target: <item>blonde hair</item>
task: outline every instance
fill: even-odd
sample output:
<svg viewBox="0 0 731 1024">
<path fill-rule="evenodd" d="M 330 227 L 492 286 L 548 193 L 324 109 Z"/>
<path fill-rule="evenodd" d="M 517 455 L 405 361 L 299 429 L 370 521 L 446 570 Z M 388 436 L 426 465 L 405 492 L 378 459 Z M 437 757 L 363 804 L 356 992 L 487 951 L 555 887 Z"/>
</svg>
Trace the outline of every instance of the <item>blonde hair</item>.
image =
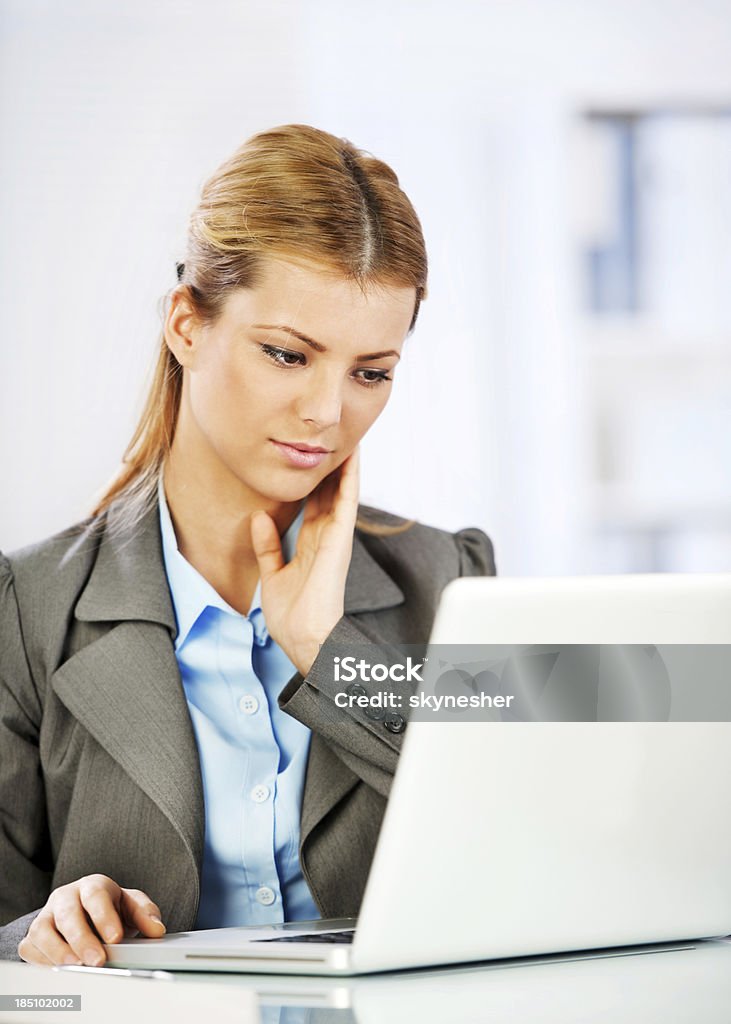
<svg viewBox="0 0 731 1024">
<path fill-rule="evenodd" d="M 353 146 L 350 142 L 306 125 L 286 125 L 250 137 L 204 184 L 199 202 L 190 219 L 185 260 L 177 266 L 179 284 L 186 288 L 201 323 L 214 324 L 232 290 L 256 285 L 263 258 L 273 256 L 321 266 L 357 283 L 365 291 L 370 285 L 413 286 L 417 296 L 409 333 L 413 330 L 421 302 L 426 296 L 427 258 L 420 221 L 390 166 Z M 91 515 L 99 516 L 118 498 L 125 497 L 122 519 L 129 526 L 154 505 L 161 466 L 172 444 L 182 391 L 183 371 L 161 335 L 156 366 L 142 414 L 122 461 L 121 469 L 99 498 Z M 395 526 L 359 520 L 356 527 L 373 534 L 386 535 L 407 529 L 411 521 Z"/>
</svg>

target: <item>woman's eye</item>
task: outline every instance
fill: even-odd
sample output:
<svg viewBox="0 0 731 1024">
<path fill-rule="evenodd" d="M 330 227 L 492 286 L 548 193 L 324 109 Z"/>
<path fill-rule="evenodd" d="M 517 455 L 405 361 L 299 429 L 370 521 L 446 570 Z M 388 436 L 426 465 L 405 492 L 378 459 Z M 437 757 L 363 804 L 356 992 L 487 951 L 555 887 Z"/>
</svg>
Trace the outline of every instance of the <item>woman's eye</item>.
<svg viewBox="0 0 731 1024">
<path fill-rule="evenodd" d="M 266 356 L 278 366 L 288 368 L 307 365 L 307 359 L 303 353 L 266 344 L 260 345 Z M 376 387 L 392 380 L 388 371 L 362 368 L 354 371 L 353 376 L 364 387 Z"/>
<path fill-rule="evenodd" d="M 377 386 L 387 381 L 391 381 L 392 378 L 387 371 L 368 369 L 357 370 L 355 375 L 361 375 L 358 378 L 363 385 L 369 387 Z"/>
<path fill-rule="evenodd" d="M 279 365 L 289 367 L 304 364 L 305 358 L 303 354 L 295 351 L 278 348 L 268 345 L 262 345 L 262 348 L 266 355 Z"/>
</svg>

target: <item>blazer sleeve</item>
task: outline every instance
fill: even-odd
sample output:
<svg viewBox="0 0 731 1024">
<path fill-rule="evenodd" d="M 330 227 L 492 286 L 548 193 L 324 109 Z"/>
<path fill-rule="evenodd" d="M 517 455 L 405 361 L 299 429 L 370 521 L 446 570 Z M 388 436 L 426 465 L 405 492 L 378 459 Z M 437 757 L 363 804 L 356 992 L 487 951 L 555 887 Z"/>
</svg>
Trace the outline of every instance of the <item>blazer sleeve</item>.
<svg viewBox="0 0 731 1024">
<path fill-rule="evenodd" d="M 369 718 L 361 708 L 339 708 L 335 702 L 336 693 L 346 687 L 333 681 L 333 659 L 344 651 L 377 645 L 379 662 L 387 664 L 404 663 L 403 651 L 370 635 L 355 616 L 346 616 L 339 620 L 325 641 L 306 678 L 297 673 L 289 682 L 278 698 L 280 707 L 321 735 L 342 761 L 364 781 L 383 796 L 388 796 L 403 740 L 406 710 L 401 717 L 401 727 L 393 731 L 384 727 L 384 721 Z M 487 535 L 479 528 L 467 528 L 452 535 L 457 549 L 456 569 L 453 578 L 496 574 L 493 545 Z M 402 699 L 402 707 L 406 709 L 414 688 L 413 682 L 388 682 L 388 689 Z M 386 689 L 382 683 L 377 689 Z"/>
<path fill-rule="evenodd" d="M 0 552 L 0 959 L 19 959 L 17 947 L 31 923 L 48 898 L 52 874 L 50 858 L 44 787 L 40 764 L 39 743 L 42 704 L 32 679 L 26 655 L 11 566 Z"/>
</svg>

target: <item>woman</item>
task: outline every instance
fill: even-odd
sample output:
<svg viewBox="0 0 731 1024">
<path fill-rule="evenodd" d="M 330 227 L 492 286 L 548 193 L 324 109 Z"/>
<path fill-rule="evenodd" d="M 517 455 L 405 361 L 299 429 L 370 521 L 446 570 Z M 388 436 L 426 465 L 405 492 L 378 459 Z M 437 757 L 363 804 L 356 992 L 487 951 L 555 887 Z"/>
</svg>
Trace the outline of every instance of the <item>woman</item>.
<svg viewBox="0 0 731 1024">
<path fill-rule="evenodd" d="M 492 546 L 477 528 L 451 534 L 358 506 L 358 444 L 386 405 L 405 339 L 413 329 L 426 286 L 427 260 L 419 222 L 392 169 L 340 139 L 306 126 L 290 125 L 254 136 L 209 179 L 191 219 L 187 251 L 166 313 L 157 370 L 144 413 L 117 477 L 86 522 L 1 560 L 0 779 L 0 955 L 36 963 L 104 963 L 103 941 L 196 928 L 357 914 L 406 723 L 396 714 L 334 705 L 333 657 L 369 645 L 385 658 L 390 644 L 425 644 L 443 585 L 456 576 L 494 573 Z"/>
</svg>

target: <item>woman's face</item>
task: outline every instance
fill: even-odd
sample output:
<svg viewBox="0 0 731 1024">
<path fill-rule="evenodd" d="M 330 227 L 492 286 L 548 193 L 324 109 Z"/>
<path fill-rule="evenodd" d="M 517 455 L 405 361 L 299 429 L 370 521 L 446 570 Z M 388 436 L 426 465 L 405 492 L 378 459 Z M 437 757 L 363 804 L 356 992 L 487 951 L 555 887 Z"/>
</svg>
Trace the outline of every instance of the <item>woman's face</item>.
<svg viewBox="0 0 731 1024">
<path fill-rule="evenodd" d="M 270 259 L 258 286 L 231 292 L 217 321 L 209 327 L 196 324 L 182 295 L 173 304 L 165 326 L 168 343 L 185 369 L 183 393 L 175 441 L 184 446 L 184 455 L 209 483 L 215 479 L 242 484 L 240 493 L 254 508 L 301 500 L 350 455 L 381 412 L 390 395 L 394 373 L 414 311 L 415 288 L 407 287 L 372 289 L 365 296 L 356 284 L 323 271 Z M 303 447 L 325 449 L 320 452 L 305 451 Z"/>
</svg>

